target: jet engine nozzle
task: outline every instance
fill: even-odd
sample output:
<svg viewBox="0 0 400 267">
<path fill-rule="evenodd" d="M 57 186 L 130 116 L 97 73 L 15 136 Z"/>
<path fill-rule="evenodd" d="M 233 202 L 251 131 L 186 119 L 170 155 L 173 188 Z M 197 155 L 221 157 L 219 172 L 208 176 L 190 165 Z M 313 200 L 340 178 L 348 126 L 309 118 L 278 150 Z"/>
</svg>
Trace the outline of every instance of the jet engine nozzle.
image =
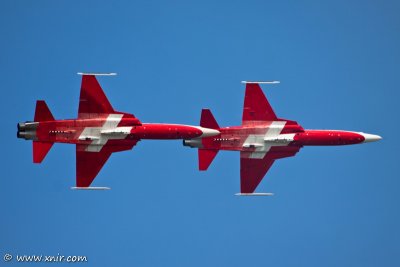
<svg viewBox="0 0 400 267">
<path fill-rule="evenodd" d="M 19 138 L 23 138 L 26 140 L 35 140 L 36 138 L 36 130 L 38 123 L 36 122 L 32 122 L 28 121 L 26 122 L 22 122 L 17 124 L 17 129 L 18 129 L 17 133 L 17 137 Z"/>
<path fill-rule="evenodd" d="M 18 131 L 23 131 L 25 129 L 26 125 L 25 123 L 21 122 L 22 123 L 17 123 L 17 127 Z"/>
<path fill-rule="evenodd" d="M 17 127 L 18 131 L 37 130 L 36 129 L 38 124 L 37 122 L 27 121 L 25 122 L 21 122 L 17 124 Z"/>
<path fill-rule="evenodd" d="M 203 146 L 201 140 L 202 139 L 187 139 L 185 140 L 184 138 L 183 142 L 183 146 L 187 146 L 193 148 L 202 148 Z"/>
<path fill-rule="evenodd" d="M 32 131 L 24 132 L 18 131 L 17 133 L 17 137 L 20 138 L 22 138 L 26 140 L 36 140 L 36 132 Z"/>
</svg>

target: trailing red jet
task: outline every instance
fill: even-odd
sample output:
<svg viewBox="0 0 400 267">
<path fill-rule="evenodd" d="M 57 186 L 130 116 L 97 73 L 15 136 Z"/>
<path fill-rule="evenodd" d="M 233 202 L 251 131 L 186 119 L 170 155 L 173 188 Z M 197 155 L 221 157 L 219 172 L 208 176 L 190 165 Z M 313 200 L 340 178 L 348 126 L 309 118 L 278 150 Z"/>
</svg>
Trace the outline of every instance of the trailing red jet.
<svg viewBox="0 0 400 267">
<path fill-rule="evenodd" d="M 35 113 L 33 122 L 18 123 L 17 137 L 33 141 L 33 163 L 41 163 L 54 143 L 63 143 L 76 144 L 76 185 L 75 189 L 109 189 L 106 187 L 90 187 L 92 182 L 112 153 L 131 149 L 142 139 L 187 139 L 208 137 L 218 135 L 218 130 L 195 126 L 172 124 L 143 123 L 132 114 L 115 111 L 103 91 L 94 75 L 116 75 L 114 74 L 104 74 L 78 73 L 82 75 L 82 80 L 77 119 L 55 120 L 46 103 L 41 100 L 37 100 Z"/>
<path fill-rule="evenodd" d="M 202 109 L 200 124 L 201 127 L 210 128 L 217 130 L 221 133 L 215 136 L 198 139 L 183 140 L 185 146 L 198 148 L 199 169 L 203 171 L 207 170 L 214 158 L 220 150 L 231 150 L 240 152 L 240 193 L 237 195 L 271 195 L 271 193 L 253 193 L 265 175 L 273 164 L 275 160 L 293 156 L 304 146 L 331 146 L 357 144 L 381 140 L 381 136 L 357 132 L 334 130 L 306 130 L 294 121 L 278 118 L 261 89 L 258 82 L 246 82 L 246 88 L 241 126 L 237 126 L 220 128 L 210 110 L 206 109 Z M 279 83 L 277 82 L 264 82 L 267 83 Z"/>
</svg>

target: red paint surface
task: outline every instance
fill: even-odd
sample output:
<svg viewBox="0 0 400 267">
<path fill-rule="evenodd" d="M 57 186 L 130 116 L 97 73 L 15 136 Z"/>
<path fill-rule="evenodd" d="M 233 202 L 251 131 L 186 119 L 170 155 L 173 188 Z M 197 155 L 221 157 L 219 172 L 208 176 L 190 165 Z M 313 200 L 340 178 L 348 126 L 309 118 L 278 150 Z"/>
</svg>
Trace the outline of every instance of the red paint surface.
<svg viewBox="0 0 400 267">
<path fill-rule="evenodd" d="M 143 123 L 132 114 L 115 111 L 103 91 L 95 76 L 91 75 L 83 75 L 77 119 L 61 120 L 55 120 L 48 107 L 44 101 L 37 101 L 34 119 L 38 123 L 30 126 L 30 132 L 25 132 L 33 141 L 33 158 L 35 163 L 40 163 L 55 142 L 76 144 L 76 183 L 78 187 L 88 187 L 112 153 L 132 149 L 142 139 L 190 139 L 202 137 L 203 132 L 199 127 L 175 124 L 157 124 Z M 198 142 L 194 142 L 198 147 L 199 170 L 207 170 L 219 150 L 240 151 L 241 193 L 253 193 L 276 159 L 294 156 L 304 146 L 327 146 L 356 144 L 364 142 L 365 138 L 362 134 L 355 132 L 328 130 L 304 130 L 297 122 L 278 118 L 258 84 L 247 84 L 246 88 L 241 126 L 225 127 L 220 127 L 209 109 L 203 109 L 201 114 L 200 127 L 219 130 L 219 135 L 203 138 Z M 106 122 L 110 114 L 122 114 L 122 117 L 115 128 L 115 122 Z M 93 137 L 90 128 L 102 128 L 96 130 Z M 103 140 L 101 144 L 96 144 L 97 140 Z M 105 131 L 99 136 L 99 130 Z M 279 135 L 284 139 L 276 139 Z M 112 123 L 111 129 L 107 123 Z M 274 130 L 279 132 L 271 134 Z"/>
<path fill-rule="evenodd" d="M 354 132 L 345 131 L 327 130 L 305 130 L 304 132 L 296 134 L 294 138 L 295 142 L 293 144 L 301 146 L 303 145 L 308 146 L 325 146 L 342 145 L 346 145 L 362 143 L 366 139 L 361 134 Z"/>
<path fill-rule="evenodd" d="M 41 100 L 37 101 L 36 109 L 34 119 L 36 123 L 34 130 L 30 130 L 32 135 L 33 143 L 33 161 L 40 164 L 54 143 L 63 143 L 76 144 L 76 185 L 79 187 L 88 187 L 101 169 L 112 153 L 132 149 L 140 139 L 189 139 L 199 137 L 204 133 L 199 128 L 187 125 L 167 124 L 143 124 L 132 114 L 115 111 L 103 91 L 95 76 L 91 75 L 83 75 L 82 81 L 77 119 L 55 120 L 45 102 Z M 98 146 L 99 151 L 95 151 L 90 150 L 91 146 L 96 142 L 96 139 L 79 140 L 84 130 L 88 128 L 104 128 L 106 121 L 110 114 L 123 114 L 122 118 L 116 127 L 130 127 L 131 129 L 128 135 L 123 134 L 122 138 L 114 139 L 108 139 L 104 145 Z"/>
</svg>

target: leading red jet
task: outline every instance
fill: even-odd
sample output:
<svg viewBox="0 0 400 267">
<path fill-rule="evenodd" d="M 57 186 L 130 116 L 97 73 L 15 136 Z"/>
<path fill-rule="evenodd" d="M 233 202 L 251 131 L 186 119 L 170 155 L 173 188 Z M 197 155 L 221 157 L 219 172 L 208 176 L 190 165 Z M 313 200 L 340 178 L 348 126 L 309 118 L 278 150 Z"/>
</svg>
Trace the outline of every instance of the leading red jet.
<svg viewBox="0 0 400 267">
<path fill-rule="evenodd" d="M 214 158 L 220 150 L 231 150 L 240 152 L 240 193 L 237 195 L 273 195 L 270 193 L 253 193 L 265 175 L 273 164 L 275 160 L 293 156 L 304 146 L 331 146 L 357 144 L 381 140 L 381 136 L 357 132 L 334 130 L 304 130 L 297 122 L 277 117 L 275 113 L 261 89 L 258 82 L 246 82 L 246 87 L 242 119 L 242 126 L 237 126 L 220 128 L 210 110 L 203 109 L 201 115 L 200 126 L 217 130 L 221 133 L 212 137 L 207 137 L 200 139 L 183 140 L 183 145 L 198 148 L 199 168 L 202 171 L 207 170 Z M 266 83 L 279 83 L 277 82 L 263 82 Z"/>
<path fill-rule="evenodd" d="M 41 100 L 37 100 L 35 113 L 33 122 L 18 123 L 17 137 L 33 141 L 33 163 L 41 163 L 54 143 L 63 143 L 76 144 L 76 185 L 75 189 L 109 189 L 106 187 L 90 187 L 92 182 L 112 153 L 131 149 L 142 139 L 188 139 L 208 137 L 220 134 L 218 130 L 195 126 L 172 124 L 143 123 L 132 114 L 115 111 L 103 91 L 94 75 L 116 75 L 114 74 L 94 74 L 78 73 L 82 75 L 82 80 L 77 119 L 55 120 L 46 103 Z"/>
</svg>

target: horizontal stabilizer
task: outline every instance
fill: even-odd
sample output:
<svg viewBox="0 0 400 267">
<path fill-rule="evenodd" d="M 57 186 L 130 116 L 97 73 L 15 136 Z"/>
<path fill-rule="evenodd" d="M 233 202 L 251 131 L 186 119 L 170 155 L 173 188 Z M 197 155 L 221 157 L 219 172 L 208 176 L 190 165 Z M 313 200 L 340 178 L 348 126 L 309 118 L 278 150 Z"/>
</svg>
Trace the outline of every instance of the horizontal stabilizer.
<svg viewBox="0 0 400 267">
<path fill-rule="evenodd" d="M 220 128 L 213 115 L 209 109 L 202 109 L 201 117 L 200 122 L 200 126 L 206 128 L 214 129 L 218 129 Z"/>
<path fill-rule="evenodd" d="M 53 144 L 54 143 L 47 142 L 33 141 L 33 162 L 36 163 L 41 163 L 51 148 Z"/>
<path fill-rule="evenodd" d="M 45 101 L 41 100 L 37 100 L 36 105 L 35 113 L 34 117 L 34 121 L 36 122 L 47 121 L 53 121 L 54 119 L 54 118 Z"/>
<path fill-rule="evenodd" d="M 217 154 L 219 150 L 201 149 L 202 148 L 198 149 L 199 171 L 203 171 L 207 170 L 210 165 Z"/>
</svg>

